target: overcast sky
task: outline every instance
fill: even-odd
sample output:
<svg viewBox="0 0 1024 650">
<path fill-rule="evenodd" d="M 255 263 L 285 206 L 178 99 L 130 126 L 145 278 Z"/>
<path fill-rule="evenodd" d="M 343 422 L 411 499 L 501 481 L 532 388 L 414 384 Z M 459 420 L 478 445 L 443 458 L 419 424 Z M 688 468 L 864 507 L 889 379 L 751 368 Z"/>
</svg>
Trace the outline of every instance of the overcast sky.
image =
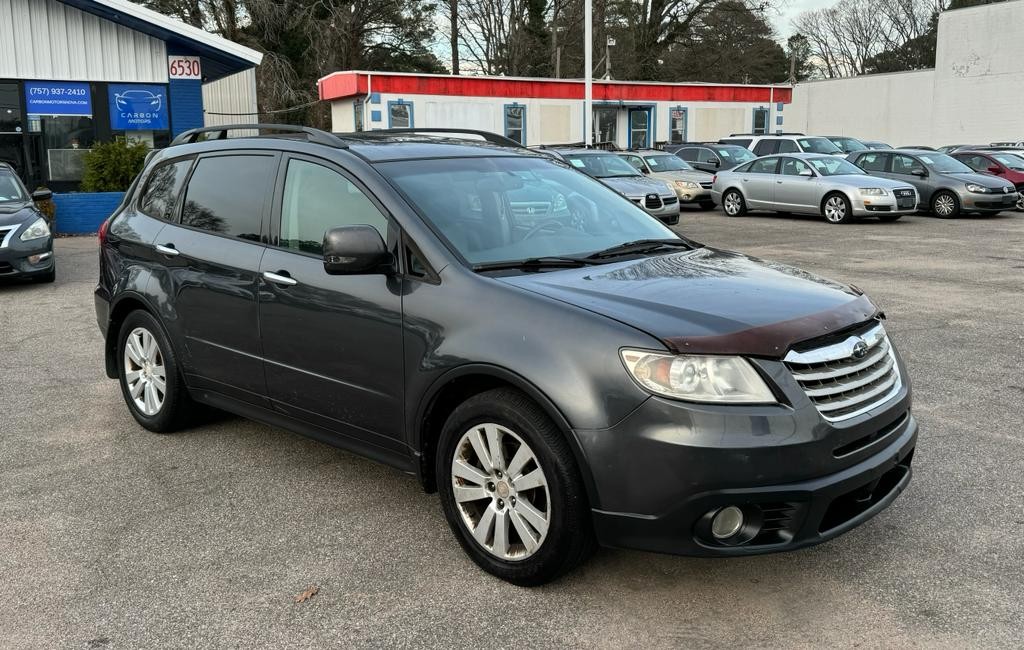
<svg viewBox="0 0 1024 650">
<path fill-rule="evenodd" d="M 791 22 L 797 15 L 805 10 L 829 6 L 835 3 L 831 0 L 781 0 L 779 8 L 774 10 L 769 10 L 774 16 L 772 20 L 776 30 L 783 41 L 791 35 L 793 31 Z"/>
</svg>

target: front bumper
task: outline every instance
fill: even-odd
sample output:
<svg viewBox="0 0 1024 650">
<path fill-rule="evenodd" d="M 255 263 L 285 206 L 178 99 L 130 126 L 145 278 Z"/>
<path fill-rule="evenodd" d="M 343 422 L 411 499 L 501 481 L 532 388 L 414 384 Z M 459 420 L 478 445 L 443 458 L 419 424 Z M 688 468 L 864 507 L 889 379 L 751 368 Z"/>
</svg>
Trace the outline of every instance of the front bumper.
<svg viewBox="0 0 1024 650">
<path fill-rule="evenodd" d="M 999 194 L 987 194 L 960 192 L 961 209 L 964 211 L 973 211 L 996 212 L 1016 209 L 1019 198 L 1017 193 Z"/>
<path fill-rule="evenodd" d="M 915 213 L 917 209 L 917 197 L 905 202 L 902 207 L 892 195 L 866 197 L 855 195 L 852 200 L 853 214 L 858 217 L 871 216 L 876 216 L 880 214 L 897 214 L 902 215 Z"/>
<path fill-rule="evenodd" d="M 691 556 L 734 556 L 786 551 L 820 543 L 856 527 L 887 507 L 909 483 L 918 425 L 910 412 L 910 390 L 904 386 L 892 400 L 848 422 L 833 425 L 823 420 L 812 405 L 803 404 L 733 408 L 702 406 L 652 398 L 612 429 L 575 432 L 591 472 L 597 499 L 592 518 L 600 543 L 609 546 Z M 710 533 L 710 515 L 728 505 L 740 506 L 750 527 L 741 536 L 726 543 L 717 542 Z"/>
<path fill-rule="evenodd" d="M 15 236 L 11 236 L 6 246 L 0 247 L 0 278 L 13 278 L 30 277 L 51 272 L 55 263 L 52 236 L 26 242 L 21 241 Z M 31 260 L 36 257 L 36 261 Z"/>
<path fill-rule="evenodd" d="M 680 204 L 692 204 L 712 201 L 712 192 L 710 188 L 684 189 L 673 185 Z"/>
</svg>

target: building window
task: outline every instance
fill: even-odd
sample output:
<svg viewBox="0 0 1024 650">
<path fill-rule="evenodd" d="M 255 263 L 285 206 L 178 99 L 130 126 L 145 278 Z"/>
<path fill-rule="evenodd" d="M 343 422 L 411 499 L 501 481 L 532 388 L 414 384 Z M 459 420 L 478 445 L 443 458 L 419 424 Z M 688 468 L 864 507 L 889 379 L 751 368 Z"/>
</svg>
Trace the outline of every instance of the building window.
<svg viewBox="0 0 1024 650">
<path fill-rule="evenodd" d="M 413 107 L 411 103 L 400 100 L 388 102 L 388 128 L 411 128 L 414 126 L 413 113 Z"/>
<path fill-rule="evenodd" d="M 753 109 L 753 123 L 752 134 L 768 134 L 768 122 L 769 112 L 767 108 L 761 107 Z"/>
<path fill-rule="evenodd" d="M 526 144 L 525 133 L 525 106 L 514 104 L 504 106 L 504 129 L 506 137 L 524 145 Z"/>
<path fill-rule="evenodd" d="M 683 107 L 670 108 L 670 143 L 677 144 L 683 143 L 687 141 L 687 124 L 688 110 Z"/>
<path fill-rule="evenodd" d="M 597 107 L 593 109 L 593 140 L 595 144 L 604 143 L 617 143 L 617 130 L 618 108 Z"/>
<path fill-rule="evenodd" d="M 364 128 L 363 120 L 364 116 L 364 103 L 361 101 L 356 101 L 353 106 L 354 114 L 354 132 L 362 132 Z"/>
</svg>

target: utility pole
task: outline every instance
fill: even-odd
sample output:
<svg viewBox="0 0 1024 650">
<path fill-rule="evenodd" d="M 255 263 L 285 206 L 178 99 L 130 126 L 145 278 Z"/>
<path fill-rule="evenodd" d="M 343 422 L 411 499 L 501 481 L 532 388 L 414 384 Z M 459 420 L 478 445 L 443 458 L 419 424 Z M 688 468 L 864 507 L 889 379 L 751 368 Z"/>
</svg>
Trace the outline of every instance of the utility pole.
<svg viewBox="0 0 1024 650">
<path fill-rule="evenodd" d="M 459 75 L 458 27 L 458 0 L 449 0 L 450 18 L 450 35 L 451 57 L 451 71 L 453 75 Z"/>
<path fill-rule="evenodd" d="M 788 82 L 791 84 L 796 84 L 796 61 L 797 55 L 796 48 L 791 48 L 790 67 Z"/>
<path fill-rule="evenodd" d="M 592 0 L 584 0 L 584 67 L 585 75 L 584 82 L 585 86 L 584 91 L 584 141 L 587 148 L 593 144 L 592 120 L 593 120 L 592 71 Z"/>
<path fill-rule="evenodd" d="M 612 80 L 611 71 L 611 62 L 610 47 L 615 46 L 616 42 L 614 38 L 608 35 L 605 42 L 605 53 L 604 57 L 605 63 L 605 73 L 603 78 L 607 80 Z"/>
</svg>

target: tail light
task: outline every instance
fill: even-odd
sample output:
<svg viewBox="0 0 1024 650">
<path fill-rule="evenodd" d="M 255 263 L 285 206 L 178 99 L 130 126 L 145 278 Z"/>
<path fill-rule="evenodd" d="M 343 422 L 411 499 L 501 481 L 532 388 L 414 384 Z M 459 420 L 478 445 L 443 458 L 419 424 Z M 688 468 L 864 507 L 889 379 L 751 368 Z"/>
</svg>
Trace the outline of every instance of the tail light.
<svg viewBox="0 0 1024 650">
<path fill-rule="evenodd" d="M 100 226 L 98 232 L 98 239 L 101 246 L 105 244 L 107 237 L 110 222 L 112 217 L 103 221 Z"/>
</svg>

